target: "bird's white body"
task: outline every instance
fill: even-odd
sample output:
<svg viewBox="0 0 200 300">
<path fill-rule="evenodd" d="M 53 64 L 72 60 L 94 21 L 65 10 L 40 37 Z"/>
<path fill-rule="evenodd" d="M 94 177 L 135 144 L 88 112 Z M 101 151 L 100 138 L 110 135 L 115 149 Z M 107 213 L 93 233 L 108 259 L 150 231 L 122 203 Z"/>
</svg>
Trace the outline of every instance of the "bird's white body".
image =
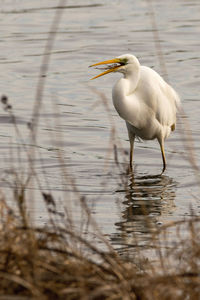
<svg viewBox="0 0 200 300">
<path fill-rule="evenodd" d="M 132 159 L 135 136 L 138 136 L 145 140 L 157 139 L 160 145 L 163 161 L 163 173 L 166 166 L 166 162 L 164 150 L 164 141 L 176 127 L 176 114 L 180 101 L 179 97 L 172 87 L 164 81 L 164 79 L 156 72 L 151 68 L 141 65 L 136 57 L 127 53 L 126 55 L 122 55 L 112 60 L 106 61 L 92 65 L 93 66 L 103 64 L 117 63 L 120 64 L 108 68 L 108 70 L 99 75 L 94 78 L 104 75 L 111 72 L 119 72 L 123 73 L 124 77 L 119 79 L 113 88 L 112 93 L 113 102 L 114 106 L 121 118 L 126 121 L 130 143 L 130 166 L 132 169 Z"/>
<path fill-rule="evenodd" d="M 160 75 L 150 68 L 144 66 L 140 66 L 139 70 L 135 71 L 127 77 L 120 78 L 114 86 L 112 92 L 113 102 L 114 106 L 121 118 L 123 118 L 127 123 L 128 130 L 130 130 L 142 139 L 149 140 L 157 138 L 158 140 L 165 139 L 169 136 L 173 126 L 176 122 L 176 110 L 180 100 L 176 93 L 160 76 Z M 129 83 L 135 81 L 137 77 L 137 82 L 134 86 Z M 130 80 L 132 76 L 134 80 Z"/>
</svg>

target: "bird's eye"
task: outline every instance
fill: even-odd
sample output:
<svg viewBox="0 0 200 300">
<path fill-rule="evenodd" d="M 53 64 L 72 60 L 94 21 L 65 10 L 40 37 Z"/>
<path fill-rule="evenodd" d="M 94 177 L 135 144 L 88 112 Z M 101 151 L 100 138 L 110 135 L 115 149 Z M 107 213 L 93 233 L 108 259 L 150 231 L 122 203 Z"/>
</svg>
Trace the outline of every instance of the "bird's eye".
<svg viewBox="0 0 200 300">
<path fill-rule="evenodd" d="M 128 63 L 128 59 L 126 58 L 124 58 L 120 60 L 120 64 L 122 65 L 126 65 Z"/>
</svg>

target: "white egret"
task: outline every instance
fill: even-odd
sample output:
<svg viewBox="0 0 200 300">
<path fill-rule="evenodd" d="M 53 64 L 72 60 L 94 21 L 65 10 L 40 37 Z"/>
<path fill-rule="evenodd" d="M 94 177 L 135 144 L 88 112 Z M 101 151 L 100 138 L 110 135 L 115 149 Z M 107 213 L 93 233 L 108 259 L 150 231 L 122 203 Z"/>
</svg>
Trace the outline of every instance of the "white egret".
<svg viewBox="0 0 200 300">
<path fill-rule="evenodd" d="M 113 88 L 112 93 L 113 102 L 114 106 L 121 118 L 125 120 L 128 132 L 130 143 L 130 168 L 132 169 L 133 150 L 135 137 L 137 136 L 145 140 L 150 140 L 157 139 L 160 145 L 162 155 L 163 165 L 162 174 L 166 168 L 166 161 L 164 147 L 164 140 L 170 135 L 171 131 L 175 131 L 176 121 L 176 114 L 180 101 L 179 97 L 173 88 L 168 84 L 164 80 L 159 74 L 152 69 L 148 67 L 140 65 L 138 60 L 134 55 L 126 54 L 113 59 L 93 64 L 90 67 L 109 64 L 104 72 L 92 78 L 94 79 L 112 72 L 120 72 L 125 76 L 117 81 Z"/>
</svg>

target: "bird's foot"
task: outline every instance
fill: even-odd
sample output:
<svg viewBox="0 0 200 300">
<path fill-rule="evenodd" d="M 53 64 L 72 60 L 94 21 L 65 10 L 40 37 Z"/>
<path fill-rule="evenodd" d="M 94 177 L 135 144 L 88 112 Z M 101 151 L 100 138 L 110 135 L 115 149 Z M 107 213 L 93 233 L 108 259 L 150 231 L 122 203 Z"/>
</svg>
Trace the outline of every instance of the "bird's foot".
<svg viewBox="0 0 200 300">
<path fill-rule="evenodd" d="M 133 173 L 133 169 L 132 164 L 128 166 L 126 172 L 127 176 L 129 174 L 131 174 Z"/>
<path fill-rule="evenodd" d="M 163 175 L 164 171 L 165 173 L 166 167 L 164 164 L 162 171 L 160 175 Z"/>
</svg>

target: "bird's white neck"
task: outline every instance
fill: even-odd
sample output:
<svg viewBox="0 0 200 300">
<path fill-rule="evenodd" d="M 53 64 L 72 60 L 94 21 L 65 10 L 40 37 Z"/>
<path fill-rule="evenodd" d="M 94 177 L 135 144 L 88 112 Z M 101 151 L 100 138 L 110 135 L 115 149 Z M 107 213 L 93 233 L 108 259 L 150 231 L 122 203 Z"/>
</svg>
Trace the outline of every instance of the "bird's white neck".
<svg viewBox="0 0 200 300">
<path fill-rule="evenodd" d="M 132 93 L 133 93 L 137 86 L 140 78 L 140 69 L 138 68 L 133 68 L 135 69 L 130 68 L 130 69 L 126 70 L 126 73 L 124 73 L 124 77 L 126 84 L 124 86 L 124 92 L 125 96 L 130 95 Z"/>
<path fill-rule="evenodd" d="M 115 107 L 115 108 L 119 114 L 123 119 L 131 122 L 131 116 L 127 120 L 127 116 L 129 116 L 130 112 L 130 100 L 129 95 L 133 94 L 137 87 L 140 79 L 140 68 L 130 68 L 128 71 L 124 72 L 123 71 L 124 77 L 119 79 L 115 85 L 114 85 L 112 93 L 113 103 Z M 132 106 L 134 111 L 134 107 L 135 103 L 131 98 L 131 108 Z"/>
</svg>

